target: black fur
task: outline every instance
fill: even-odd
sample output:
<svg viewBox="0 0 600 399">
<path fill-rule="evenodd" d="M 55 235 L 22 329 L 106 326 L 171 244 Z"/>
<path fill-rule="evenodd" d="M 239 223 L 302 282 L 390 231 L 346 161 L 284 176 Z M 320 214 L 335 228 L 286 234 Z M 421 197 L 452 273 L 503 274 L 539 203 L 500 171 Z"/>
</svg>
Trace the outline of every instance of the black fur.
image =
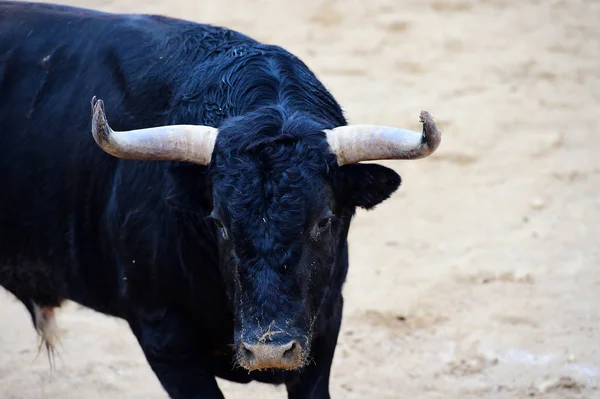
<svg viewBox="0 0 600 399">
<path fill-rule="evenodd" d="M 347 232 L 356 206 L 370 209 L 390 196 L 400 185 L 400 177 L 390 169 L 370 164 L 338 167 L 322 130 L 347 124 L 339 105 L 302 61 L 281 48 L 257 42 L 232 30 L 156 16 L 120 15 L 43 4 L 0 2 L 0 177 L 3 188 L 0 198 L 0 283 L 22 301 L 31 313 L 32 305 L 55 306 L 67 298 L 101 312 L 126 319 L 166 391 L 174 398 L 221 397 L 214 376 L 240 382 L 286 383 L 290 398 L 328 397 L 329 372 L 342 316 L 342 288 L 348 268 Z M 91 136 L 89 101 L 93 95 L 105 101 L 108 119 L 115 131 L 171 124 L 203 124 L 221 128 L 210 168 L 175 162 L 145 162 L 116 159 L 100 150 Z M 252 340 L 268 326 L 273 324 L 301 342 L 306 351 L 307 366 L 297 371 L 246 371 L 234 365 L 236 347 L 244 340 Z"/>
</svg>

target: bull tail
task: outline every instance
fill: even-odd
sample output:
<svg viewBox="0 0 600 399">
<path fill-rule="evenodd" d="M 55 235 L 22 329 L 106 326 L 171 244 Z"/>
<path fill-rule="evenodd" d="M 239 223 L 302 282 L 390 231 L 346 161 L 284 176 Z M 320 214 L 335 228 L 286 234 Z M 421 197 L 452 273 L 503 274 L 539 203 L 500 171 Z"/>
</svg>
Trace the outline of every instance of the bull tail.
<svg viewBox="0 0 600 399">
<path fill-rule="evenodd" d="M 40 340 L 38 347 L 38 357 L 42 350 L 45 349 L 47 355 L 51 370 L 55 370 L 57 352 L 56 348 L 59 343 L 59 331 L 56 322 L 56 307 L 52 306 L 40 306 L 34 303 L 34 319 L 35 327 L 38 333 Z"/>
</svg>

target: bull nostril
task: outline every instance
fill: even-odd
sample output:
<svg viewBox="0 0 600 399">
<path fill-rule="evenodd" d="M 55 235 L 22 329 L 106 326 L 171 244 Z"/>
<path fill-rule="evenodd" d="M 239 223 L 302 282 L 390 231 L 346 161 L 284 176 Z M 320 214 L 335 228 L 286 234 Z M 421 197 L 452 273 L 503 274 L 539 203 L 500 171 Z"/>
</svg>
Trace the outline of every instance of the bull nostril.
<svg viewBox="0 0 600 399">
<path fill-rule="evenodd" d="M 252 357 L 253 355 L 252 351 L 248 349 L 244 348 L 244 355 L 248 357 Z"/>
<path fill-rule="evenodd" d="M 244 342 L 242 346 L 242 350 L 243 356 L 244 356 L 248 359 L 252 359 L 254 358 L 254 354 L 251 348 L 252 348 L 252 346 Z"/>
<path fill-rule="evenodd" d="M 289 348 L 285 350 L 282 356 L 283 359 L 287 361 L 289 361 L 293 360 L 294 356 L 294 352 L 296 351 L 297 345 L 295 341 L 294 341 L 287 345 L 286 346 L 290 345 L 289 346 Z"/>
</svg>

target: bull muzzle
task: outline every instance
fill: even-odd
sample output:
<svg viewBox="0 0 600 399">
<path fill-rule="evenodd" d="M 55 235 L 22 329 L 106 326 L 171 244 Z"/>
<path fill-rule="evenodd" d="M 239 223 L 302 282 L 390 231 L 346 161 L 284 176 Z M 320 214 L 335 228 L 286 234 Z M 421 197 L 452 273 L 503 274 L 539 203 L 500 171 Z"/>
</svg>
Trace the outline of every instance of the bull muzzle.
<svg viewBox="0 0 600 399">
<path fill-rule="evenodd" d="M 298 340 L 291 340 L 285 343 L 261 342 L 252 343 L 244 342 L 240 343 L 238 350 L 238 364 L 249 371 L 255 370 L 272 369 L 293 370 L 302 367 L 306 357 L 302 346 Z"/>
</svg>

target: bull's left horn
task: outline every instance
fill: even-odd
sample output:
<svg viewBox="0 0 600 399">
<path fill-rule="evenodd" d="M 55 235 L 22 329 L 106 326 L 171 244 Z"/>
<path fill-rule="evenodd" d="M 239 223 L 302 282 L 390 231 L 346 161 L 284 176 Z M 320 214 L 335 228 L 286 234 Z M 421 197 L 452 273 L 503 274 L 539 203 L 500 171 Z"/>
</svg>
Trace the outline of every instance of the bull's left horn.
<svg viewBox="0 0 600 399">
<path fill-rule="evenodd" d="M 439 145 L 441 140 L 441 134 L 434 122 L 432 116 L 426 111 L 422 111 L 420 115 L 420 122 L 424 124 L 422 133 L 405 129 L 373 125 L 356 125 L 342 126 L 325 131 L 331 151 L 336 154 L 339 166 L 358 162 L 391 159 L 406 160 L 423 158 L 433 153 Z"/>
<path fill-rule="evenodd" d="M 183 161 L 204 165 L 209 165 L 218 133 L 218 129 L 208 126 L 184 125 L 173 125 L 126 131 L 113 131 L 107 123 L 103 101 L 93 97 L 91 101 L 92 111 L 92 134 L 97 144 L 106 152 L 116 157 L 135 160 L 160 160 Z"/>
</svg>

